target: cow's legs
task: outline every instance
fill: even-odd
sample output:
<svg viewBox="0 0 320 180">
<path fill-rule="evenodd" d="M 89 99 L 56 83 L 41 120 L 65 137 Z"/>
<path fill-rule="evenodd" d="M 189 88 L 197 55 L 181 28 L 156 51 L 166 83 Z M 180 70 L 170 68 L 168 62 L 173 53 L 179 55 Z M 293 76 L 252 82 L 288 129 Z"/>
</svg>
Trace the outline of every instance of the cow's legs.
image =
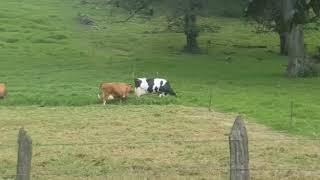
<svg viewBox="0 0 320 180">
<path fill-rule="evenodd" d="M 103 93 L 103 105 L 106 105 L 107 101 L 109 97 L 109 94 L 104 92 Z"/>
<path fill-rule="evenodd" d="M 159 93 L 159 97 L 162 97 L 166 95 L 163 91 L 160 95 Z"/>
</svg>

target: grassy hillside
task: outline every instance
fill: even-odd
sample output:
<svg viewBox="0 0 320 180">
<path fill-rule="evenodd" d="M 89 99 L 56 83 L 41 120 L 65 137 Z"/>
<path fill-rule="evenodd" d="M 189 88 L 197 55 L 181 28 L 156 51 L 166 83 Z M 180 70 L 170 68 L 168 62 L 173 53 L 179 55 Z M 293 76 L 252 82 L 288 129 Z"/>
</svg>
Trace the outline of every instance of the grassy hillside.
<svg viewBox="0 0 320 180">
<path fill-rule="evenodd" d="M 22 2 L 17 0 L 0 1 L 0 81 L 8 83 L 9 97 L 5 100 L 0 102 L 2 106 L 38 105 L 45 106 L 75 106 L 95 104 L 98 84 L 102 81 L 117 81 L 132 82 L 133 76 L 159 76 L 168 78 L 179 96 L 177 99 L 169 97 L 160 99 L 156 97 L 150 96 L 137 99 L 132 96 L 127 103 L 132 104 L 179 104 L 191 106 L 207 106 L 212 93 L 212 105 L 220 110 L 240 113 L 276 129 L 293 133 L 319 137 L 320 124 L 318 118 L 320 114 L 319 78 L 305 79 L 287 79 L 283 75 L 287 59 L 278 55 L 278 40 L 276 35 L 271 33 L 261 34 L 253 33 L 254 29 L 250 24 L 238 19 L 215 17 L 200 20 L 204 22 L 209 22 L 210 26 L 218 31 L 213 33 L 201 33 L 200 44 L 206 50 L 208 39 L 213 42 L 207 54 L 197 55 L 184 54 L 180 51 L 184 43 L 184 35 L 166 31 L 165 18 L 160 17 L 149 21 L 142 19 L 136 18 L 126 23 L 113 23 L 126 17 L 120 10 L 91 4 L 82 4 L 78 1 L 46 0 L 26 0 Z M 309 30 L 306 36 L 306 40 L 310 52 L 314 51 L 316 46 L 320 41 L 320 32 Z M 92 26 L 80 25 L 77 19 L 79 13 L 88 15 L 95 20 L 96 25 Z M 238 46 L 254 45 L 268 45 L 267 49 L 243 48 Z M 293 122 L 290 118 L 290 103 L 294 101 L 293 112 Z"/>
</svg>

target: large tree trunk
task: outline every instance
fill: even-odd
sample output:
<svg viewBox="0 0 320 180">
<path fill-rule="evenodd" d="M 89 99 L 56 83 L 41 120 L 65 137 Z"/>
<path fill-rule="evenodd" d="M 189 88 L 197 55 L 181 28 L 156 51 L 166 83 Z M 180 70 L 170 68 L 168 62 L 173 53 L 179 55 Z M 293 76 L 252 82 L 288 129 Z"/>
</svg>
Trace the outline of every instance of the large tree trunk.
<svg viewBox="0 0 320 180">
<path fill-rule="evenodd" d="M 293 25 L 292 29 L 289 36 L 289 47 L 288 51 L 289 55 L 289 60 L 287 68 L 287 72 L 288 76 L 293 77 L 304 76 L 305 72 L 308 68 L 308 60 L 305 56 L 304 38 L 303 29 L 303 25 Z"/>
<path fill-rule="evenodd" d="M 288 46 L 289 46 L 288 42 L 289 34 L 288 32 L 281 32 L 279 33 L 280 41 L 280 54 L 283 55 L 287 56 L 288 54 Z"/>
<path fill-rule="evenodd" d="M 291 18 L 288 18 L 288 9 L 292 8 L 294 7 L 288 7 L 288 3 L 291 3 L 286 1 L 288 0 L 280 0 L 281 2 L 281 8 L 279 21 L 277 23 L 279 36 L 280 38 L 280 54 L 283 55 L 288 55 L 289 41 L 289 36 L 291 28 L 290 26 L 291 20 Z M 289 6 L 291 6 L 290 4 Z"/>
<path fill-rule="evenodd" d="M 186 37 L 186 42 L 185 51 L 189 52 L 194 53 L 198 52 L 199 50 L 197 39 L 199 33 L 198 28 L 196 22 L 196 15 L 192 13 L 187 13 L 185 16 L 185 24 L 184 28 Z"/>
<path fill-rule="evenodd" d="M 288 53 L 289 59 L 287 69 L 287 75 L 290 77 L 298 77 L 311 75 L 312 71 L 312 66 L 309 60 L 306 56 L 305 54 L 304 37 L 303 28 L 303 24 L 296 19 L 300 18 L 296 18 L 297 14 L 297 9 L 295 9 L 295 6 L 298 0 L 282 0 L 281 9 L 281 13 L 283 21 L 283 25 L 286 27 L 285 29 L 289 30 L 288 39 Z"/>
</svg>

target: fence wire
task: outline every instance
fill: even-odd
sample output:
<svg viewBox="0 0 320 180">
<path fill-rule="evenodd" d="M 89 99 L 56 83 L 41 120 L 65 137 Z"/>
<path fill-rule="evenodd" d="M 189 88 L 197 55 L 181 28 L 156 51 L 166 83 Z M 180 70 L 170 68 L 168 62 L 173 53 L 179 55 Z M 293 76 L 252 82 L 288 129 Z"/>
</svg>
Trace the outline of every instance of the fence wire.
<svg viewBox="0 0 320 180">
<path fill-rule="evenodd" d="M 303 175 L 307 177 L 314 175 L 319 178 L 320 174 L 320 169 L 285 169 L 287 168 L 281 169 L 264 169 L 250 168 L 248 169 L 231 169 L 234 170 L 245 171 L 247 170 L 251 172 L 252 177 L 255 177 L 255 173 L 268 173 L 270 176 L 270 173 L 297 173 L 306 172 L 309 174 Z M 35 173 L 31 173 L 31 176 L 41 176 L 39 177 L 50 176 L 63 177 L 67 176 L 70 177 L 87 177 L 85 178 L 94 177 L 107 177 L 111 174 L 107 173 L 103 173 L 91 174 L 90 175 L 86 174 L 64 173 L 33 172 Z M 217 172 L 221 177 L 221 173 L 225 175 L 229 175 L 230 168 L 223 168 L 219 167 L 221 168 L 207 168 L 206 170 L 210 171 L 212 173 L 208 175 L 202 175 L 205 176 L 217 176 Z M 146 173 L 124 172 L 122 172 L 124 176 L 128 175 L 149 176 L 158 176 Z M 5 178 L 14 177 L 18 175 L 26 175 L 24 174 L 19 174 L 12 173 L 8 174 L 4 174 L 0 175 L 0 178 Z M 169 173 L 164 173 L 164 176 L 177 176 L 177 174 Z M 282 177 L 279 175 L 274 175 L 267 178 L 274 177 Z M 195 166 L 194 169 L 198 169 L 200 168 Z"/>
<path fill-rule="evenodd" d="M 220 142 L 224 142 L 235 141 L 237 140 L 221 139 L 212 139 L 208 140 L 178 140 L 158 141 L 150 141 L 122 142 L 117 141 L 113 142 L 94 142 L 74 143 L 54 143 L 50 144 L 50 143 L 46 144 L 36 143 L 33 144 L 34 147 L 39 147 L 46 146 L 44 147 L 57 146 L 83 146 L 104 145 L 124 145 L 131 144 L 129 145 L 136 144 L 168 144 L 173 143 L 171 144 L 182 143 L 205 143 Z M 267 141 L 276 142 L 284 141 L 301 142 L 315 141 L 319 141 L 319 146 L 320 144 L 320 138 L 298 139 L 300 138 L 286 138 L 270 139 L 266 138 L 268 139 L 249 139 L 249 142 L 263 142 Z M 0 144 L 0 148 L 13 148 L 18 146 L 14 144 Z"/>
<path fill-rule="evenodd" d="M 299 173 L 305 173 L 300 175 L 303 177 L 320 177 L 320 169 L 316 168 L 302 168 L 298 167 L 294 168 L 284 168 L 280 167 L 276 168 L 258 168 L 254 167 L 256 162 L 257 161 L 253 161 L 253 167 L 246 169 L 230 169 L 227 162 L 226 166 L 218 167 L 213 164 L 199 164 L 199 166 L 179 166 L 177 167 L 173 165 L 168 167 L 172 168 L 173 172 L 177 168 L 181 168 L 188 172 L 193 170 L 201 172 L 201 171 L 210 172 L 208 176 L 215 176 L 216 177 L 219 173 L 218 177 L 225 176 L 229 175 L 230 171 L 231 170 L 249 171 L 252 172 L 252 177 L 257 176 L 260 174 L 265 173 L 272 178 L 282 177 L 283 176 L 278 174 L 283 174 L 293 173 L 293 175 L 299 177 Z M 33 142 L 33 147 L 60 147 L 97 146 L 109 145 L 118 146 L 133 145 L 150 144 L 154 145 L 169 144 L 203 144 L 208 143 L 223 142 L 226 146 L 231 141 L 225 136 L 226 138 L 191 140 L 182 139 L 162 140 L 134 141 L 122 142 L 123 141 L 105 142 L 83 142 L 61 143 L 47 143 Z M 249 145 L 254 144 L 266 142 L 289 142 L 296 143 L 298 147 L 300 142 L 312 142 L 316 146 L 320 145 L 320 138 L 290 138 L 282 137 L 277 139 L 271 138 L 256 138 L 248 139 Z M 106 177 L 109 175 L 107 173 L 103 174 L 104 173 L 91 174 L 89 175 L 81 173 L 80 174 L 69 172 L 64 173 L 60 173 L 40 172 L 35 171 L 31 172 L 31 176 L 35 177 L 39 176 L 41 177 L 46 176 L 67 177 L 81 177 L 88 178 L 92 176 L 98 176 Z M 16 176 L 16 174 L 11 172 L 0 174 L 0 179 L 12 178 Z M 0 150 L 9 148 L 16 148 L 19 146 L 16 144 L 0 144 Z M 259 163 L 263 164 L 269 163 L 274 164 L 271 162 L 258 162 Z M 170 176 L 174 176 L 177 174 L 167 174 Z M 254 159 L 258 157 L 250 156 Z M 221 148 L 226 150 L 226 147 Z M 126 170 L 123 174 L 126 175 Z M 297 158 L 293 160 L 298 161 Z M 226 152 L 227 155 L 230 152 Z M 294 164 L 298 164 L 297 162 Z"/>
</svg>

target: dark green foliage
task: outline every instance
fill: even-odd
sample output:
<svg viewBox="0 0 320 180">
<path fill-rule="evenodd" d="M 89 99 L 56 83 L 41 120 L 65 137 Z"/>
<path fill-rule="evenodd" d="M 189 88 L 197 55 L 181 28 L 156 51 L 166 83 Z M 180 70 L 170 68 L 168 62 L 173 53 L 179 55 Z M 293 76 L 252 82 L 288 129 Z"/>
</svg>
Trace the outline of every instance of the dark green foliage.
<svg viewBox="0 0 320 180">
<path fill-rule="evenodd" d="M 316 18 L 317 12 L 317 7 L 320 0 L 255 0 L 251 0 L 246 10 L 246 15 L 252 18 L 259 23 L 270 29 L 272 29 L 278 33 L 280 38 L 280 50 L 281 54 L 285 55 L 289 55 L 289 61 L 287 70 L 287 74 L 292 77 L 300 77 L 313 76 L 317 74 L 313 67 L 313 63 L 310 62 L 308 58 L 304 58 L 305 54 L 304 40 L 304 36 L 303 27 L 299 28 L 304 24 L 309 23 L 312 19 Z M 309 12 L 312 10 L 313 14 Z"/>
<path fill-rule="evenodd" d="M 314 13 L 315 13 L 315 15 L 319 17 L 320 15 L 320 0 L 311 0 L 310 4 L 310 8 L 312 8 Z"/>
<path fill-rule="evenodd" d="M 280 30 L 278 26 L 281 22 L 281 2 L 284 0 L 253 0 L 251 1 L 250 1 L 245 11 L 245 15 L 248 17 L 252 18 L 258 22 L 259 23 L 266 25 L 268 27 L 273 29 L 277 31 Z M 294 6 L 295 6 L 294 21 L 300 24 L 308 23 L 312 18 L 316 15 L 319 16 L 320 8 L 320 0 L 311 0 L 308 5 L 306 1 L 307 0 L 297 0 Z M 311 14 L 309 10 L 312 10 L 315 14 Z"/>
<path fill-rule="evenodd" d="M 317 49 L 316 55 L 313 57 L 318 60 L 320 64 L 320 46 L 318 46 Z"/>
<path fill-rule="evenodd" d="M 124 0 L 114 0 L 112 1 L 114 6 L 120 8 L 126 9 L 129 13 L 131 15 L 135 15 L 139 13 L 142 14 L 152 16 L 154 13 L 154 9 L 153 11 L 152 5 L 154 1 L 152 0 L 134 0 L 130 1 Z"/>
<path fill-rule="evenodd" d="M 311 6 L 307 5 L 306 0 L 297 0 L 296 4 L 295 5 L 295 9 L 296 11 L 293 18 L 293 21 L 297 23 L 298 24 L 304 24 L 308 22 L 308 13 L 309 15 L 308 11 L 310 7 Z"/>
</svg>

